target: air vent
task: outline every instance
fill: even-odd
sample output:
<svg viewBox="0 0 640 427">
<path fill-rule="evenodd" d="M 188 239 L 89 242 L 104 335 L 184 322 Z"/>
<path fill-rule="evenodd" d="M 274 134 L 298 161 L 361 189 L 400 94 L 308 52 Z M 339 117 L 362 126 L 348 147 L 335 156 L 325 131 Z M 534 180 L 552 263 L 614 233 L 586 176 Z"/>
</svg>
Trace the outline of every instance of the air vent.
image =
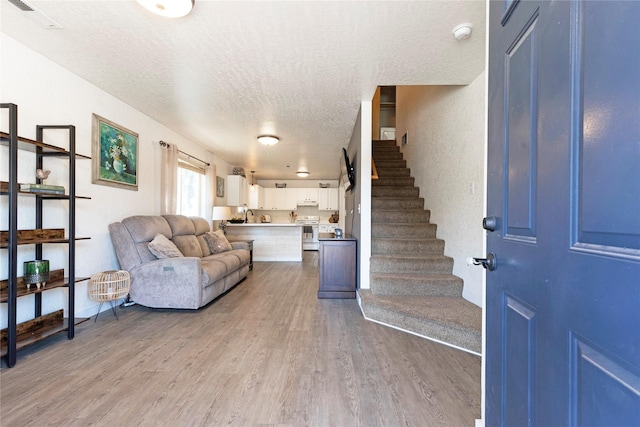
<svg viewBox="0 0 640 427">
<path fill-rule="evenodd" d="M 46 15 L 32 6 L 28 2 L 21 0 L 7 0 L 12 4 L 22 11 L 28 18 L 32 20 L 40 26 L 46 29 L 59 29 L 63 28 L 61 25 L 54 21 Z"/>
<path fill-rule="evenodd" d="M 34 10 L 32 7 L 22 1 L 18 0 L 8 0 L 9 2 L 21 10 L 25 12 L 33 12 Z"/>
</svg>

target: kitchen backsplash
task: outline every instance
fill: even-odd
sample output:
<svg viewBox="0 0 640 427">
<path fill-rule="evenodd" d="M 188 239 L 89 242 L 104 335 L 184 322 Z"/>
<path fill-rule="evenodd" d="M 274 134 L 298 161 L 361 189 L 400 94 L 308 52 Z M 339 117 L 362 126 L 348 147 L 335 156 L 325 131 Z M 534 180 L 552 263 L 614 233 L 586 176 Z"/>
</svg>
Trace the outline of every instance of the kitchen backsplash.
<svg viewBox="0 0 640 427">
<path fill-rule="evenodd" d="M 271 215 L 271 223 L 290 223 L 290 216 L 289 218 L 290 211 L 270 210 L 253 210 L 254 214 L 254 222 L 258 222 L 261 215 Z M 293 212 L 299 217 L 302 216 L 320 216 L 320 223 L 328 223 L 331 215 L 338 211 L 321 211 L 316 207 L 305 207 L 301 206 Z M 251 213 L 249 213 L 249 219 L 251 223 Z"/>
</svg>

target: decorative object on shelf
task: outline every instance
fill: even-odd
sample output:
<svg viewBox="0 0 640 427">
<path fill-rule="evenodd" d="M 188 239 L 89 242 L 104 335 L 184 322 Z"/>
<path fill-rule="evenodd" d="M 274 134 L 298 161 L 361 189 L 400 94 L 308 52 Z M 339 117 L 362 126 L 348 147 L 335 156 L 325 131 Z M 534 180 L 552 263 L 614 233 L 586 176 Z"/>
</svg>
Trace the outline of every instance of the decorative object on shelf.
<svg viewBox="0 0 640 427">
<path fill-rule="evenodd" d="M 330 188 L 331 184 L 329 183 L 319 183 L 319 188 Z"/>
<path fill-rule="evenodd" d="M 113 302 L 127 296 L 130 289 L 130 276 L 128 271 L 120 270 L 110 270 L 92 275 L 89 282 L 88 288 L 89 298 L 100 303 L 94 322 L 97 321 L 102 304 L 107 301 L 109 302 L 113 313 L 118 321 L 118 305 Z"/>
<path fill-rule="evenodd" d="M 244 168 L 240 167 L 234 167 L 232 170 L 232 174 L 234 175 L 238 175 L 242 176 L 246 178 L 246 174 Z"/>
<path fill-rule="evenodd" d="M 20 191 L 27 192 L 35 193 L 58 194 L 65 194 L 65 187 L 57 185 L 35 184 L 20 184 Z"/>
<path fill-rule="evenodd" d="M 51 172 L 52 171 L 48 170 L 37 169 L 36 172 L 36 177 L 42 181 L 41 184 L 45 184 L 45 180 L 47 179 Z"/>
<path fill-rule="evenodd" d="M 268 146 L 274 145 L 278 143 L 279 142 L 279 138 L 275 136 L 269 135 L 261 135 L 257 137 L 258 142 L 261 144 Z"/>
<path fill-rule="evenodd" d="M 331 215 L 328 221 L 330 223 L 338 223 L 339 221 L 339 215 L 336 211 L 335 213 Z"/>
<path fill-rule="evenodd" d="M 219 227 L 226 235 L 226 221 L 232 219 L 231 207 L 226 206 L 214 206 L 213 208 L 212 221 L 221 221 Z"/>
<path fill-rule="evenodd" d="M 216 196 L 219 197 L 224 197 L 225 191 L 225 185 L 224 178 L 217 176 L 216 177 Z"/>
<path fill-rule="evenodd" d="M 45 286 L 48 280 L 50 275 L 49 260 L 35 260 L 24 262 L 23 273 L 23 280 L 29 290 L 32 284 L 36 285 L 38 289 Z"/>
<path fill-rule="evenodd" d="M 93 113 L 92 136 L 92 183 L 123 188 L 138 191 L 138 134 Z"/>
<path fill-rule="evenodd" d="M 287 184 L 285 183 L 275 183 L 275 188 L 286 188 Z"/>
</svg>

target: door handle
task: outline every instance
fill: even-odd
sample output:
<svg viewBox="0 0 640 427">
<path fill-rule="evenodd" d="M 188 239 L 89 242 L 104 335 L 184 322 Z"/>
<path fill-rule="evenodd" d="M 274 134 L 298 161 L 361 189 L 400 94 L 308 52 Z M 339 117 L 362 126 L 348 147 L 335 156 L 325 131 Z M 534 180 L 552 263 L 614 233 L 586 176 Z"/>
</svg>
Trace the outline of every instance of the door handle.
<svg viewBox="0 0 640 427">
<path fill-rule="evenodd" d="M 481 265 L 486 269 L 490 271 L 492 271 L 496 268 L 497 260 L 496 255 L 492 252 L 490 252 L 487 256 L 487 258 L 473 258 L 473 264 L 476 265 Z"/>
<path fill-rule="evenodd" d="M 494 216 L 488 216 L 483 219 L 483 225 L 482 225 L 485 230 L 492 232 L 496 230 L 497 226 L 497 218 Z"/>
</svg>

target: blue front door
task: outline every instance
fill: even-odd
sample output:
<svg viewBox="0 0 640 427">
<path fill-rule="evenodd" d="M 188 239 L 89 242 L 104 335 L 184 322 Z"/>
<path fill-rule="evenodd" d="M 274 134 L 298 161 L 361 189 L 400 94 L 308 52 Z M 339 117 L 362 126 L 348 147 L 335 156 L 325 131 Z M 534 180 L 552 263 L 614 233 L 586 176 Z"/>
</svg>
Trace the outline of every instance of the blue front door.
<svg viewBox="0 0 640 427">
<path fill-rule="evenodd" d="M 487 271 L 486 322 L 486 426 L 640 426 L 640 24 L 640 1 L 573 1 L 495 1 L 490 3 L 488 192 L 487 215 L 495 218 L 495 231 L 487 231 L 487 252 L 494 252 L 497 260 L 495 270 Z"/>
</svg>

